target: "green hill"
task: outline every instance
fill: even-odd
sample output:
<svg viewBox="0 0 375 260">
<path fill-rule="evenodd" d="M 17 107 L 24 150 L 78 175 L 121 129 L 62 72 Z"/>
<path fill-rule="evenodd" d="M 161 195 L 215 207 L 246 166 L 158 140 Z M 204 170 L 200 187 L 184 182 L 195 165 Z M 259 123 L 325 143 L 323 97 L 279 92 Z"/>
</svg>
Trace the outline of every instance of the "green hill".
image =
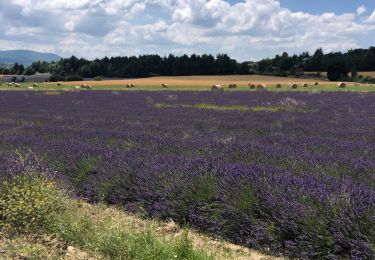
<svg viewBox="0 0 375 260">
<path fill-rule="evenodd" d="M 0 66 L 6 66 L 11 65 L 15 63 L 17 63 L 25 65 L 30 65 L 32 62 L 37 61 L 45 61 L 49 62 L 53 61 L 57 61 L 61 59 L 61 57 L 55 54 L 49 53 L 43 53 L 27 50 L 9 50 L 7 51 L 0 51 Z"/>
</svg>

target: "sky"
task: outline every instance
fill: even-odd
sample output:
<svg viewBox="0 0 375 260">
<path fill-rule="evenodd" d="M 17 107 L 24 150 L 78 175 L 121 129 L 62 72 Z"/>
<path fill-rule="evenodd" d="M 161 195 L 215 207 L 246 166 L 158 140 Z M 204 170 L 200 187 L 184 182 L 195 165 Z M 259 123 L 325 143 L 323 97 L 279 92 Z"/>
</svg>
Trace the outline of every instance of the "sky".
<svg viewBox="0 0 375 260">
<path fill-rule="evenodd" d="M 297 54 L 306 51 L 312 53 L 321 46 L 325 52 L 344 51 L 354 48 L 367 48 L 375 44 L 375 0 L 217 0 L 0 0 L 0 50 L 23 49 L 55 53 L 65 57 L 74 55 L 91 59 L 107 56 L 128 56 L 146 54 L 167 55 L 171 53 L 178 55 L 195 53 L 199 54 L 208 53 L 212 54 L 225 53 L 240 61 L 260 59 L 273 56 L 284 51 Z"/>
</svg>

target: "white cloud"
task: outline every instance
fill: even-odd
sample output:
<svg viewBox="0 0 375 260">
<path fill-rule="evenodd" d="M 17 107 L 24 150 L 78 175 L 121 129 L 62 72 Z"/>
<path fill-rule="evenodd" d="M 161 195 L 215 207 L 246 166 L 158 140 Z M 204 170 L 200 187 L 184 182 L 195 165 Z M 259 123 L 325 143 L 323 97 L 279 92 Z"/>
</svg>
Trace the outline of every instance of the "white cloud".
<svg viewBox="0 0 375 260">
<path fill-rule="evenodd" d="M 5 33 L 6 35 L 17 36 L 32 36 L 34 35 L 42 32 L 42 30 L 41 28 L 29 27 L 10 27 Z"/>
<path fill-rule="evenodd" d="M 259 57 L 270 56 L 281 51 L 298 52 L 307 50 L 312 51 L 319 47 L 334 51 L 357 47 L 362 44 L 358 39 L 362 37 L 375 37 L 375 25 L 370 24 L 375 21 L 375 11 L 369 18 L 358 21 L 357 16 L 362 14 L 367 10 L 363 5 L 354 13 L 338 15 L 333 13 L 313 14 L 302 12 L 294 12 L 282 7 L 278 0 L 244 0 L 233 5 L 224 0 L 51 0 L 10 0 L 0 2 L 0 49 L 7 49 L 17 46 L 39 50 L 48 49 L 66 56 L 74 54 L 91 58 L 114 55 L 135 55 L 144 53 L 157 52 L 163 54 L 184 52 L 189 53 L 212 53 L 225 52 L 239 59 L 244 60 L 250 57 Z"/>
<path fill-rule="evenodd" d="M 375 23 L 375 9 L 372 14 L 368 17 L 366 21 L 370 23 L 373 23 L 371 22 Z"/>
<path fill-rule="evenodd" d="M 358 7 L 356 13 L 358 14 L 356 15 L 361 15 L 365 13 L 367 10 L 365 6 L 363 5 L 362 5 Z"/>
</svg>

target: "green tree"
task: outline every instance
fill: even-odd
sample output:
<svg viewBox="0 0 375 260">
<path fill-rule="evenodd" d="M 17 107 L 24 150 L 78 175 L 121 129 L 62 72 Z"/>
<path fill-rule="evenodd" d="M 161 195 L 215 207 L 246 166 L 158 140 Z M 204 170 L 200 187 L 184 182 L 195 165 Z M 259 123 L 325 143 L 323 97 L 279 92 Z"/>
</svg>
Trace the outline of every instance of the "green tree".
<svg viewBox="0 0 375 260">
<path fill-rule="evenodd" d="M 347 63 L 345 59 L 341 56 L 337 56 L 330 59 L 330 60 L 327 71 L 327 76 L 330 81 L 346 80 L 350 71 L 350 68 Z"/>
<path fill-rule="evenodd" d="M 92 77 L 100 76 L 101 72 L 100 74 L 101 71 L 100 70 L 100 63 L 99 65 L 98 61 L 94 61 L 90 63 L 89 68 Z"/>
</svg>

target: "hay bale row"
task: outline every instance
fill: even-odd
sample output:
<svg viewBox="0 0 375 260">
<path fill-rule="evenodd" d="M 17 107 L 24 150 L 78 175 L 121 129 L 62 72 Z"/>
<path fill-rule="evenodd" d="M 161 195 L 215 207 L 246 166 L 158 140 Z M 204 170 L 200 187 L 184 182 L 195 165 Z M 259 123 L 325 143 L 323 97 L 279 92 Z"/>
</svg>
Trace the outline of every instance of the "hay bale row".
<svg viewBox="0 0 375 260">
<path fill-rule="evenodd" d="M 21 86 L 17 83 L 13 82 L 9 82 L 8 84 L 7 82 L 7 86 L 12 86 L 17 87 Z"/>
<path fill-rule="evenodd" d="M 248 86 L 250 89 L 255 89 L 256 87 L 256 85 L 252 83 L 249 83 Z"/>
</svg>

